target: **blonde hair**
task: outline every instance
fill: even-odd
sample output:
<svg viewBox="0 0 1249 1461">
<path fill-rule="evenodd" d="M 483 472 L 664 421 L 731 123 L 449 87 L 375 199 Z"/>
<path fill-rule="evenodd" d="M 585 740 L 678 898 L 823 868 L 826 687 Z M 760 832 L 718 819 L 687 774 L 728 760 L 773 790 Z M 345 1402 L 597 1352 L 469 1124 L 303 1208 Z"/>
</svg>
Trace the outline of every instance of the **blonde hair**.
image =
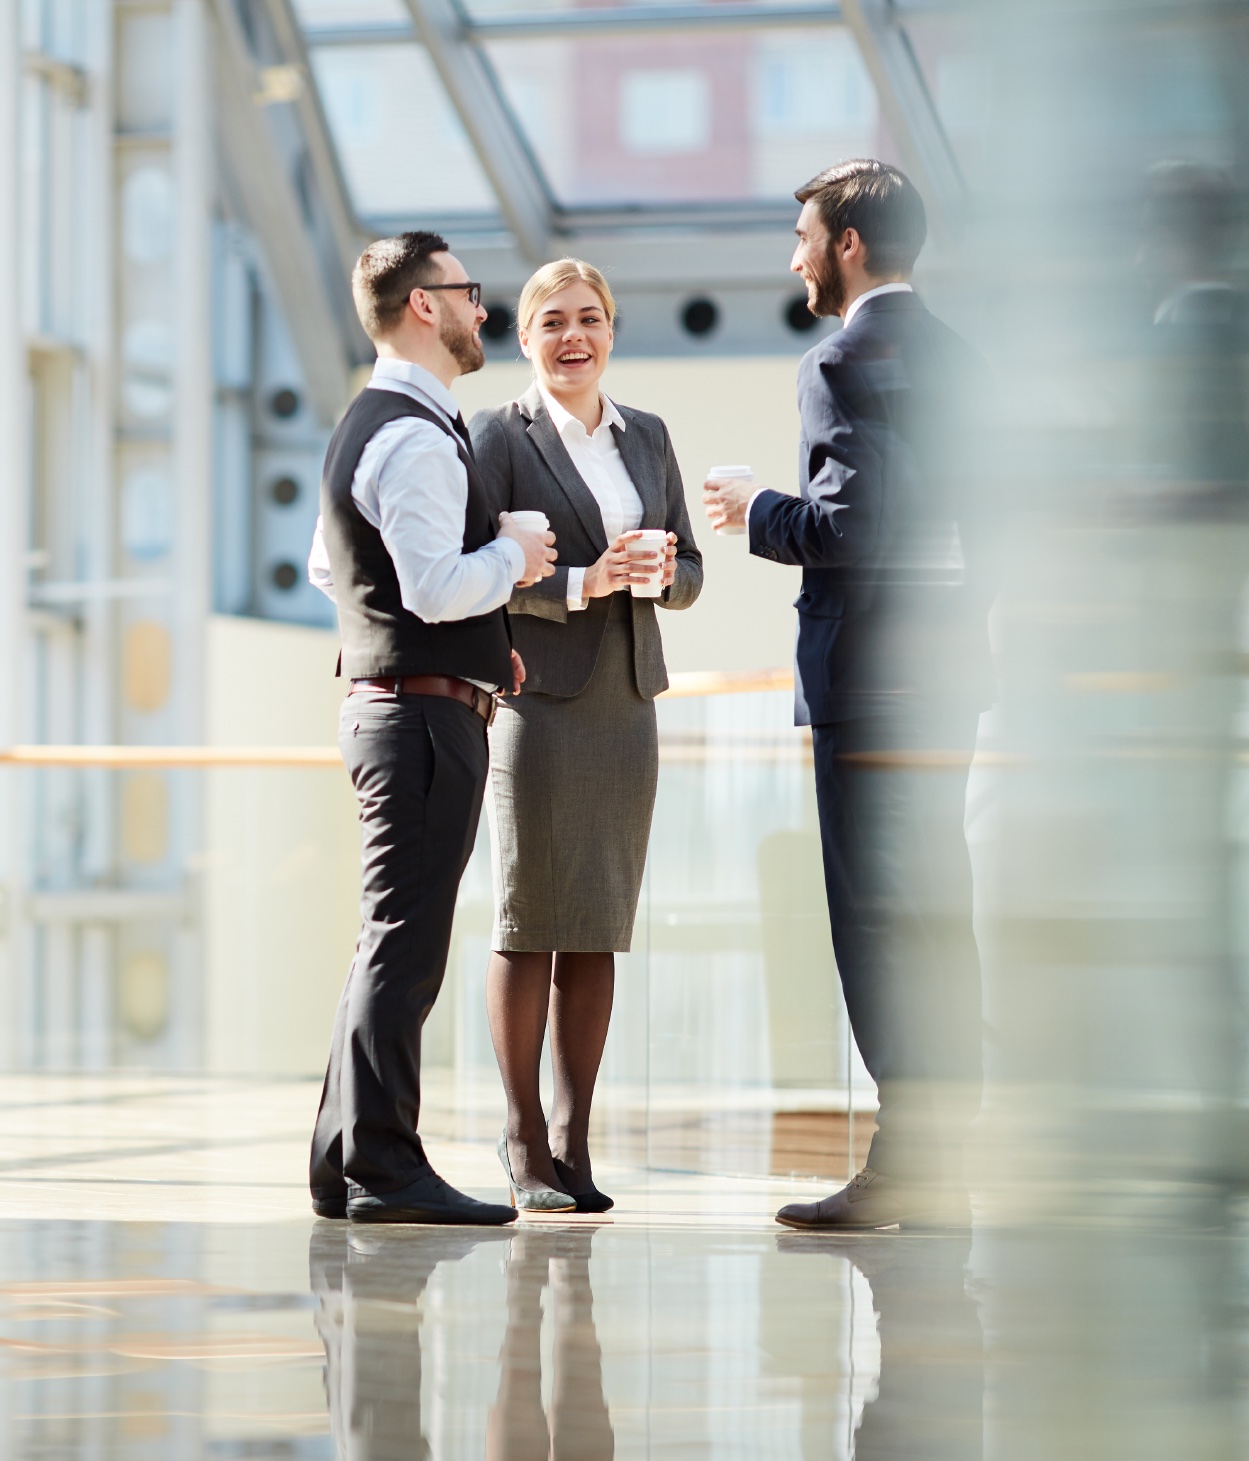
<svg viewBox="0 0 1249 1461">
<path fill-rule="evenodd" d="M 533 274 L 522 289 L 517 308 L 517 327 L 527 332 L 539 308 L 551 297 L 565 288 L 580 281 L 589 284 L 599 296 L 610 325 L 614 323 L 616 307 L 612 292 L 604 275 L 593 266 L 579 259 L 567 257 L 545 264 Z"/>
</svg>

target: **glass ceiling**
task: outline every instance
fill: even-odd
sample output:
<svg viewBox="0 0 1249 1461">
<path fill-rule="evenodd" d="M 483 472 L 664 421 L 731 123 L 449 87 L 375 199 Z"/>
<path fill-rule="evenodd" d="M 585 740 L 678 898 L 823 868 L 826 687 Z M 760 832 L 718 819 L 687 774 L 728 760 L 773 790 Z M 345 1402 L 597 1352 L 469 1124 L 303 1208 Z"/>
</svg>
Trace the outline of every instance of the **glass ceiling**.
<svg viewBox="0 0 1249 1461">
<path fill-rule="evenodd" d="M 835 158 L 868 155 L 899 160 L 855 38 L 836 22 L 798 26 L 791 12 L 778 22 L 725 29 L 722 16 L 712 25 L 569 30 L 598 6 L 571 7 L 567 0 L 467 0 L 466 41 L 485 61 L 488 82 L 497 89 L 553 203 L 561 209 L 755 203 L 791 199 L 794 188 Z M 495 218 L 500 211 L 484 170 L 426 51 L 416 40 L 404 0 L 295 0 L 326 112 L 358 214 L 364 219 Z M 988 108 L 977 100 L 975 62 L 936 58 L 963 144 L 974 150 Z M 544 28 L 532 38 L 516 31 L 536 21 Z M 633 12 L 652 14 L 658 7 L 650 0 Z M 608 0 L 611 15 L 629 15 Z"/>
</svg>

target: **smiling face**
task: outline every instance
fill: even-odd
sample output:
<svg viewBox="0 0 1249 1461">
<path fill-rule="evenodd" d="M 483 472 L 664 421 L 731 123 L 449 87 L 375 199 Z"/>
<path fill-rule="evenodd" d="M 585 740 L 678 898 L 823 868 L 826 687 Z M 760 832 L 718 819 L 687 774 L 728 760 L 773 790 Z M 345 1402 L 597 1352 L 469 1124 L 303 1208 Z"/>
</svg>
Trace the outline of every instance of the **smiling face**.
<svg viewBox="0 0 1249 1461">
<path fill-rule="evenodd" d="M 809 311 L 814 315 L 822 318 L 842 314 L 847 291 L 835 250 L 831 248 L 827 228 L 812 198 L 803 205 L 795 230 L 799 240 L 791 262 L 791 271 L 800 274 L 807 286 Z"/>
<path fill-rule="evenodd" d="M 607 366 L 614 337 L 612 326 L 598 292 L 587 282 L 577 281 L 549 296 L 537 309 L 528 327 L 518 331 L 522 352 L 533 364 L 540 384 L 554 394 L 582 391 L 597 384 Z"/>
<path fill-rule="evenodd" d="M 473 373 L 484 365 L 484 352 L 480 338 L 480 328 L 486 317 L 486 310 L 481 305 L 472 303 L 467 291 L 450 289 L 428 294 L 438 315 L 440 340 L 463 374 Z M 469 283 L 469 277 L 462 263 L 451 254 L 439 256 L 444 269 L 440 284 Z"/>
</svg>

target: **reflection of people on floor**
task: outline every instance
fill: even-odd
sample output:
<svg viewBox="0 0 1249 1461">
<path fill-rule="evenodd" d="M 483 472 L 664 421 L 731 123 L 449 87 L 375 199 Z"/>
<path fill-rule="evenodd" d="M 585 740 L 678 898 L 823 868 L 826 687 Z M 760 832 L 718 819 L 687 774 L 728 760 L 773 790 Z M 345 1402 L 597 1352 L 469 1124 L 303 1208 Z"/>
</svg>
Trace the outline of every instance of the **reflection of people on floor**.
<svg viewBox="0 0 1249 1461">
<path fill-rule="evenodd" d="M 507 1273 L 507 1325 L 501 1351 L 499 1391 L 487 1423 L 486 1458 L 490 1461 L 607 1461 L 614 1456 L 614 1437 L 602 1384 L 601 1353 L 593 1319 L 589 1264 L 592 1230 L 573 1231 L 517 1229 L 511 1233 Z M 542 1291 L 549 1283 L 554 1337 L 550 1411 L 543 1411 L 541 1361 Z"/>
<path fill-rule="evenodd" d="M 982 1461 L 983 1447 L 984 1362 L 982 1328 L 977 1306 L 967 1289 L 967 1267 L 972 1235 L 964 1231 L 930 1236 L 910 1235 L 891 1241 L 875 1237 L 779 1236 L 776 1243 L 781 1254 L 805 1256 L 810 1262 L 844 1258 L 864 1275 L 871 1289 L 878 1326 L 880 1368 L 877 1395 L 866 1404 L 851 1450 L 856 1461 Z"/>
<path fill-rule="evenodd" d="M 420 1299 L 437 1264 L 465 1257 L 479 1243 L 504 1238 L 498 1229 L 391 1227 L 347 1230 L 346 1225 L 325 1223 L 315 1226 L 309 1248 L 310 1284 L 318 1301 L 317 1326 L 326 1353 L 325 1386 L 337 1461 L 425 1461 L 432 1453 L 422 1430 L 421 1391 Z"/>
<path fill-rule="evenodd" d="M 1223 171 L 1183 160 L 1161 163 L 1150 173 L 1138 263 L 1152 290 L 1153 320 L 1147 345 L 1150 390 L 1143 413 L 1145 455 L 1138 506 L 1140 570 L 1139 643 L 1150 647 L 1144 667 L 1170 678 L 1168 694 L 1151 699 L 1150 730 L 1168 758 L 1153 778 L 1159 844 L 1170 858 L 1166 884 L 1182 890 L 1187 904 L 1174 922 L 1175 945 L 1166 962 L 1176 975 L 1166 995 L 1167 1036 L 1183 1054 L 1182 1081 L 1221 1108 L 1237 1095 L 1244 1016 L 1239 988 L 1236 892 L 1240 847 L 1231 831 L 1242 698 L 1242 605 L 1249 551 L 1249 297 L 1236 281 L 1244 218 L 1244 191 Z M 1209 1171 L 1243 1170 L 1237 1135 L 1229 1126 L 1207 1120 L 1195 1160 Z"/>
</svg>

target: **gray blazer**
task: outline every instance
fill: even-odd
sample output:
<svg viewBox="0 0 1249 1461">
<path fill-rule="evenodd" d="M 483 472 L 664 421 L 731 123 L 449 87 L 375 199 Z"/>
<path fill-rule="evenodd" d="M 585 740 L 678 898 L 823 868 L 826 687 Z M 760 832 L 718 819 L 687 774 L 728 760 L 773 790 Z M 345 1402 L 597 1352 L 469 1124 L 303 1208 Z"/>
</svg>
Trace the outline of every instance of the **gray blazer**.
<svg viewBox="0 0 1249 1461">
<path fill-rule="evenodd" d="M 554 575 L 529 588 L 515 590 L 509 603 L 514 642 L 527 668 L 526 689 L 569 698 L 583 691 L 592 674 L 611 607 L 611 597 L 591 599 L 584 610 L 569 612 L 567 605 L 568 568 L 592 565 L 609 546 L 597 502 L 573 464 L 535 384 L 520 399 L 475 414 L 470 425 L 477 465 L 493 510 L 537 510 L 545 513 L 555 534 L 558 559 Z M 649 700 L 668 687 L 655 605 L 681 610 L 693 604 L 702 587 L 702 559 L 692 537 L 681 477 L 667 429 L 660 417 L 618 405 L 626 430 L 613 429 L 619 451 L 643 504 L 642 526 L 677 533 L 676 579 L 659 599 L 629 597 L 634 633 L 634 672 L 638 692 Z"/>
</svg>

